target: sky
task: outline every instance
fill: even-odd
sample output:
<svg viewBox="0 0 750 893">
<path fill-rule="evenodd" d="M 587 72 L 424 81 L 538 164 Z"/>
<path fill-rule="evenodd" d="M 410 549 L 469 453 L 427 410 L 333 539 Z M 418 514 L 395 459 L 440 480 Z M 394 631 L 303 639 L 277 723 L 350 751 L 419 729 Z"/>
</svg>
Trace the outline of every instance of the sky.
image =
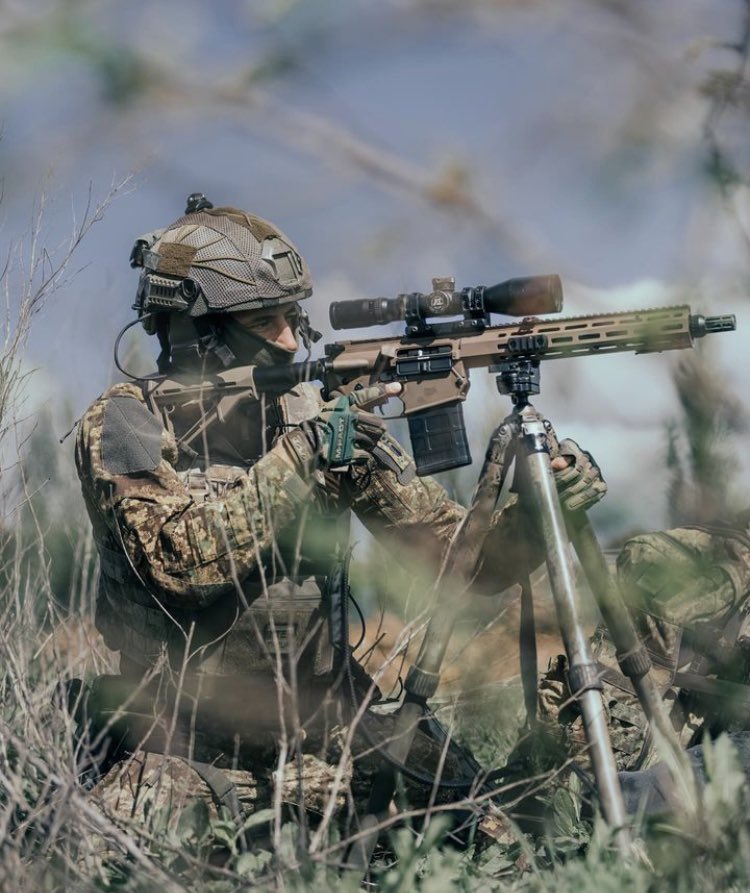
<svg viewBox="0 0 750 893">
<path fill-rule="evenodd" d="M 0 232 L 15 261 L 28 255 L 29 229 L 41 192 L 48 194 L 41 241 L 52 251 L 64 243 L 91 194 L 99 201 L 114 183 L 129 182 L 76 249 L 68 278 L 33 325 L 26 362 L 35 368 L 33 400 L 59 406 L 61 431 L 111 382 L 113 336 L 130 319 L 137 278 L 127 262 L 134 238 L 181 215 L 187 194 L 203 190 L 215 204 L 235 204 L 273 220 L 292 238 L 314 272 L 311 314 L 330 341 L 326 307 L 331 300 L 428 290 L 432 276 L 455 275 L 458 287 L 541 273 L 561 273 L 568 315 L 688 302 L 700 313 L 736 313 L 739 331 L 700 345 L 723 383 L 744 402 L 748 313 L 750 205 L 747 186 L 738 182 L 722 194 L 706 172 L 710 155 L 705 129 L 709 123 L 740 173 L 747 177 L 750 146 L 746 104 L 713 118 L 704 86 L 716 71 L 733 71 L 747 7 L 743 0 L 492 2 L 488 0 L 385 0 L 377 4 L 339 0 L 220 2 L 0 1 L 0 167 L 3 179 Z M 592 517 L 610 535 L 635 526 L 660 526 L 666 513 L 663 465 L 667 423 L 680 418 L 668 357 L 623 356 L 559 362 L 543 368 L 543 390 L 538 402 L 562 436 L 574 436 L 599 459 L 611 492 Z M 476 375 L 466 412 L 481 456 L 488 420 L 501 420 L 509 408 L 487 375 Z M 750 481 L 740 440 L 735 452 L 744 488 Z M 20 287 L 11 270 L 10 304 Z"/>
</svg>

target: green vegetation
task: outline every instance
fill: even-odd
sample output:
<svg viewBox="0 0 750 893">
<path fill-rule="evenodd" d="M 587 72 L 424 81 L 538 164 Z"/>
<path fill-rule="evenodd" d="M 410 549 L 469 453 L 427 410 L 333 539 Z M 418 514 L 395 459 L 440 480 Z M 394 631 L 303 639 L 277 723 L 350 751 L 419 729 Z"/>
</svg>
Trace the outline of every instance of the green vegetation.
<svg viewBox="0 0 750 893">
<path fill-rule="evenodd" d="M 550 93 L 554 106 L 525 84 L 523 100 L 543 109 L 523 153 L 522 176 L 550 183 L 544 202 L 515 220 L 512 191 L 491 174 L 516 124 L 491 85 L 479 85 L 490 118 L 503 117 L 503 137 L 486 146 L 487 165 L 459 139 L 451 114 L 427 122 L 428 152 L 368 125 L 369 105 L 342 115 L 330 97 L 305 105 L 305 91 L 319 74 L 311 59 L 327 57 L 323 31 L 345 28 L 346 3 L 303 4 L 300 0 L 263 0 L 260 16 L 278 29 L 259 50 L 226 55 L 226 68 L 213 67 L 224 54 L 204 44 L 203 4 L 186 4 L 163 46 L 145 39 L 156 20 L 138 15 L 113 29 L 88 0 L 59 2 L 14 4 L 0 30 L 6 98 L 36 106 L 20 86 L 51 67 L 63 87 L 70 81 L 94 117 L 78 116 L 78 106 L 62 106 L 74 129 L 57 120 L 35 127 L 49 146 L 43 155 L 22 130 L 22 150 L 35 174 L 40 158 L 67 151 L 55 131 L 66 132 L 71 153 L 90 143 L 109 160 L 114 144 L 134 149 L 125 166 L 154 152 L 161 163 L 148 187 L 160 201 L 171 200 L 188 171 L 168 134 L 188 146 L 229 120 L 231 135 L 254 136 L 290 156 L 312 184 L 322 167 L 334 166 L 340 182 L 367 189 L 297 196 L 283 181 L 277 187 L 284 213 L 325 217 L 359 203 L 365 190 L 399 197 L 360 252 L 374 263 L 421 269 L 421 257 L 394 252 L 415 219 L 429 211 L 452 232 L 449 253 L 439 238 L 427 248 L 454 264 L 462 255 L 461 231 L 491 243 L 492 257 L 525 269 L 532 260 L 557 257 L 552 230 L 525 228 L 562 200 L 551 184 L 565 177 L 578 153 L 594 160 L 596 205 L 641 204 L 642 190 L 655 188 L 660 169 L 683 171 L 687 143 L 696 142 L 696 177 L 685 209 L 723 204 L 665 246 L 682 260 L 674 268 L 676 284 L 699 275 L 710 247 L 725 244 L 711 230 L 721 214 L 734 219 L 740 240 L 748 244 L 746 142 L 750 0 L 738 3 L 738 34 L 719 29 L 702 45 L 662 44 L 650 29 L 646 3 L 534 4 L 517 0 L 410 0 L 392 5 L 386 23 L 410 37 L 421 13 L 432 28 L 437 15 L 454 16 L 461 35 L 469 13 L 498 38 L 497 55 L 516 51 L 548 13 L 559 21 L 560 38 L 580 21 L 604 57 L 635 59 L 644 73 L 619 120 L 600 128 L 598 105 L 587 108 L 586 95 L 606 95 L 613 82 L 582 72 L 567 94 Z M 255 812 L 244 827 L 254 844 L 243 853 L 233 820 L 196 800 L 180 811 L 152 803 L 144 822 L 115 814 L 86 792 L 77 780 L 74 724 L 61 702 L 60 680 L 112 671 L 113 659 L 92 626 L 97 564 L 70 460 L 70 441 L 63 450 L 56 441 L 68 425 L 44 412 L 28 418 L 24 394 L 28 376 L 24 353 L 31 323 L 62 282 L 85 234 L 100 218 L 111 197 L 87 212 L 57 253 L 44 244 L 42 201 L 18 263 L 3 258 L 0 275 L 7 302 L 0 326 L 0 888 L 15 893 L 229 891 L 247 890 L 322 893 L 360 890 L 358 879 L 339 871 L 344 845 L 335 822 L 314 848 L 308 831 L 277 810 Z M 385 893 L 495 893 L 648 893 L 750 890 L 750 802 L 745 777 L 729 739 L 720 739 L 707 748 L 710 782 L 697 812 L 687 802 L 669 820 L 634 821 L 635 850 L 628 861 L 618 855 L 602 822 L 582 815 L 578 777 L 561 775 L 551 789 L 545 835 L 535 840 L 511 833 L 507 842 L 456 850 L 443 842 L 444 821 L 436 810 L 423 834 L 417 816 L 396 825 L 373 866 L 371 883 Z M 745 506 L 732 478 L 731 435 L 747 436 L 746 414 L 702 355 L 685 358 L 673 376 L 681 415 L 668 426 L 667 465 L 670 522 L 705 521 Z M 516 741 L 522 698 L 517 680 L 443 698 L 440 715 L 486 767 L 501 765 Z M 407 576 L 374 549 L 359 554 L 351 575 L 366 612 L 398 623 L 423 617 L 425 585 L 415 572 Z M 472 610 L 457 637 L 460 649 L 472 638 L 474 627 L 517 627 L 491 600 Z M 604 255 L 638 233 L 620 229 L 614 216 L 595 242 Z M 249 139 L 238 197 L 257 188 L 256 157 Z M 472 469 L 443 476 L 451 492 L 465 502 L 473 485 Z M 258 26 L 247 4 L 233 4 L 249 14 L 235 26 L 250 46 Z M 230 164 L 225 176 L 212 169 L 209 186 L 232 201 Z M 28 169 L 5 143 L 8 183 Z M 471 420 L 480 455 L 492 420 Z M 539 147 L 543 141 L 559 168 L 548 181 Z M 674 59 L 691 55 L 710 61 L 678 73 Z M 504 29 L 515 13 L 530 16 L 528 31 Z M 372 48 L 388 59 L 390 46 L 374 28 Z M 565 276 L 587 282 L 590 272 L 568 264 Z M 584 213 L 598 219 L 591 195 L 582 195 Z M 444 70 L 455 71 L 450 51 L 442 47 Z M 451 673 L 465 679 L 460 657 L 451 664 Z M 494 643 L 503 658 L 508 636 Z M 354 253 L 345 263 L 352 269 L 362 259 Z M 658 480 L 657 462 L 646 470 Z"/>
</svg>

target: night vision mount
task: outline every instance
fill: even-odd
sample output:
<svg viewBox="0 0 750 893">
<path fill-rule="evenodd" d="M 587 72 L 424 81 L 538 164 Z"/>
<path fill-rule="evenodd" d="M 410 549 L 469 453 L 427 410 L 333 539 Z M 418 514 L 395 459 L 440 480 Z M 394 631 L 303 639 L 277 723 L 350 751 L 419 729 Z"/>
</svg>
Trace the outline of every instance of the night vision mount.
<svg viewBox="0 0 750 893">
<path fill-rule="evenodd" d="M 192 279 L 188 278 L 158 275 L 155 271 L 158 266 L 158 256 L 152 249 L 164 232 L 163 228 L 141 236 L 136 239 L 131 252 L 129 261 L 131 267 L 143 269 L 135 302 L 131 308 L 137 310 L 140 317 L 157 312 L 186 312 L 193 304 L 200 294 L 200 286 Z M 186 202 L 185 215 L 190 214 L 215 207 L 204 194 L 196 192 L 189 195 Z"/>
</svg>

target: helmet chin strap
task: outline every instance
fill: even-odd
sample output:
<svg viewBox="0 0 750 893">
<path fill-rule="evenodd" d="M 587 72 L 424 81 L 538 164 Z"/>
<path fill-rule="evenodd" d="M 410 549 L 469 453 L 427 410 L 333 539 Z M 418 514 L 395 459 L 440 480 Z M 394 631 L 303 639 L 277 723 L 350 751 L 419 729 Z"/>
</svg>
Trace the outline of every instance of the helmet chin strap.
<svg viewBox="0 0 750 893">
<path fill-rule="evenodd" d="M 167 344 L 168 350 L 165 355 L 164 345 L 158 362 L 160 373 L 175 370 L 185 372 L 208 371 L 226 368 L 236 364 L 236 356 L 224 342 L 220 327 L 212 320 L 208 318 L 189 319 L 181 315 L 172 314 L 167 335 Z"/>
<path fill-rule="evenodd" d="M 237 358 L 224 340 L 221 326 L 203 318 L 197 318 L 193 323 L 199 335 L 200 352 L 203 357 L 207 354 L 215 356 L 224 369 L 236 364 Z"/>
<path fill-rule="evenodd" d="M 244 365 L 268 366 L 277 365 L 287 365 L 293 362 L 296 353 L 270 342 L 247 330 L 229 315 L 202 317 L 191 319 L 182 314 L 171 314 L 168 329 L 164 334 L 167 348 L 160 335 L 162 350 L 158 363 L 160 373 L 171 369 L 188 372 L 213 366 L 218 369 Z M 312 343 L 317 342 L 323 336 L 311 326 L 307 313 L 300 308 L 298 328 L 295 333 L 309 354 Z"/>
</svg>

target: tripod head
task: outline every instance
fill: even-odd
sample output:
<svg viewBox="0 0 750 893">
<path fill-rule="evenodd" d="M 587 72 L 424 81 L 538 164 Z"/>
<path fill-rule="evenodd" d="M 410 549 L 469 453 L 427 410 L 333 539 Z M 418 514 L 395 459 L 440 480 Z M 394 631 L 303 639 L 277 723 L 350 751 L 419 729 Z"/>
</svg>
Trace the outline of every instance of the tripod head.
<svg viewBox="0 0 750 893">
<path fill-rule="evenodd" d="M 497 373 L 496 384 L 499 393 L 506 396 L 510 396 L 515 407 L 521 408 L 529 403 L 528 396 L 540 394 L 540 358 L 527 356 L 508 359 L 502 361 L 489 367 L 490 372 Z"/>
</svg>

